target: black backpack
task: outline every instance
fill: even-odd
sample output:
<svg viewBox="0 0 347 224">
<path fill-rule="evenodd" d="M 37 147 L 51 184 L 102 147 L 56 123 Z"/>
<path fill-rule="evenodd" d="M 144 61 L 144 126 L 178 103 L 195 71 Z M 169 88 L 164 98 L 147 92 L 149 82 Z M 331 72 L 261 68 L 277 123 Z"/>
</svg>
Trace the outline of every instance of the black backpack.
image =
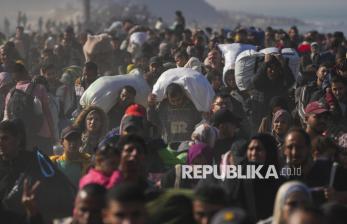
<svg viewBox="0 0 347 224">
<path fill-rule="evenodd" d="M 35 83 L 30 83 L 25 91 L 20 90 L 15 87 L 10 90 L 10 97 L 7 106 L 7 113 L 10 120 L 14 119 L 18 119 L 22 120 L 25 125 L 26 129 L 30 129 L 30 133 L 35 133 L 39 132 L 42 126 L 43 122 L 43 113 L 39 114 L 35 113 L 35 105 L 34 101 L 35 97 L 32 94 L 35 87 Z"/>
</svg>

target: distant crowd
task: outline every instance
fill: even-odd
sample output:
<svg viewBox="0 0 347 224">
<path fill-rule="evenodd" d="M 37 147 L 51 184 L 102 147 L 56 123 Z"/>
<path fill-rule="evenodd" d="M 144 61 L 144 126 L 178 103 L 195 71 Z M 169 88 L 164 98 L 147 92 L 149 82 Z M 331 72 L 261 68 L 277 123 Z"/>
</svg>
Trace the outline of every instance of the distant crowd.
<svg viewBox="0 0 347 224">
<path fill-rule="evenodd" d="M 343 32 L 323 33 L 312 31 L 301 34 L 295 25 L 287 31 L 269 28 L 241 27 L 220 30 L 188 28 L 182 11 L 176 11 L 174 23 L 169 26 L 160 18 L 149 26 L 128 18 L 111 22 L 108 27 L 101 27 L 97 33 L 74 26 L 61 25 L 62 33 L 55 29 L 44 30 L 42 21 L 38 31 L 27 32 L 23 17 L 14 35 L 0 34 L 0 118 L 0 222 L 6 223 L 135 224 L 149 223 L 246 224 L 338 224 L 347 222 L 347 42 Z M 274 166 L 279 173 L 285 169 L 302 171 L 296 175 L 281 175 L 277 178 L 263 179 L 217 179 L 210 174 L 204 179 L 185 179 L 182 175 L 183 167 L 198 165 L 218 165 L 218 172 L 225 173 L 227 165 L 238 165 L 245 168 L 250 165 Z"/>
</svg>

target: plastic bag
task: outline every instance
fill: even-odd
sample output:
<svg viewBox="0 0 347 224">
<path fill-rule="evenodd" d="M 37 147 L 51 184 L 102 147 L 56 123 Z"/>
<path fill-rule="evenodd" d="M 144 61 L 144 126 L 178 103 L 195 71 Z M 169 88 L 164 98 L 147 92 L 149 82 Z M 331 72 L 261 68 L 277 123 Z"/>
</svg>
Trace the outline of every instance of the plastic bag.
<svg viewBox="0 0 347 224">
<path fill-rule="evenodd" d="M 247 44 L 235 43 L 231 44 L 219 44 L 218 46 L 219 48 L 222 52 L 224 56 L 225 60 L 225 65 L 223 71 L 223 75 L 227 70 L 231 69 L 235 69 L 235 64 L 237 56 L 243 51 L 253 49 L 251 50 L 256 50 L 256 46 Z"/>
<path fill-rule="evenodd" d="M 123 87 L 127 85 L 131 86 L 136 89 L 136 93 L 135 102 L 142 105 L 146 107 L 147 105 L 147 97 L 150 92 L 150 87 L 144 79 L 142 74 L 136 73 L 132 73 L 127 75 L 107 76 L 101 77 L 91 84 L 88 88 L 83 94 L 80 100 L 80 105 L 83 107 L 91 106 L 91 105 L 99 107 L 104 110 L 105 113 L 108 113 L 111 108 L 115 105 L 120 91 Z"/>
<path fill-rule="evenodd" d="M 215 93 L 212 87 L 204 75 L 203 75 L 197 71 L 190 68 L 175 68 L 168 70 L 162 74 L 153 87 L 152 93 L 156 95 L 158 101 L 162 101 L 166 96 L 166 89 L 169 84 L 174 83 L 179 84 L 185 91 L 187 95 L 193 103 L 198 111 L 204 112 L 208 112 L 212 103 Z"/>
</svg>

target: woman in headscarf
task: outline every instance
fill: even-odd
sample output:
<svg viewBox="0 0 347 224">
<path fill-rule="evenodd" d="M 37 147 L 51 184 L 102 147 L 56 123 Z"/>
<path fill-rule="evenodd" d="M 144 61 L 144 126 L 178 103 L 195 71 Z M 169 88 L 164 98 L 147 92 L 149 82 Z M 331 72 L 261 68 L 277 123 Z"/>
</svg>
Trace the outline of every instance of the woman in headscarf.
<svg viewBox="0 0 347 224">
<path fill-rule="evenodd" d="M 206 123 L 203 123 L 198 126 L 197 126 L 192 134 L 191 138 L 192 140 L 195 144 L 199 143 L 203 143 L 207 144 L 210 148 L 214 148 L 216 140 L 217 140 L 218 136 L 218 130 L 214 127 Z"/>
<path fill-rule="evenodd" d="M 85 152 L 94 155 L 99 142 L 104 136 L 106 133 L 108 125 L 107 123 L 107 119 L 106 115 L 103 110 L 95 106 L 90 106 L 82 110 L 75 121 L 74 126 L 78 128 L 82 131 L 82 143 L 81 152 Z"/>
<path fill-rule="evenodd" d="M 270 101 L 269 105 L 270 110 L 268 115 L 264 117 L 263 118 L 259 127 L 258 130 L 259 133 L 271 133 L 271 124 L 273 116 L 277 111 L 281 109 L 289 111 L 288 110 L 288 104 L 287 100 L 282 97 L 278 96 L 274 96 Z"/>
<path fill-rule="evenodd" d="M 292 118 L 289 112 L 285 110 L 281 109 L 277 111 L 276 111 L 272 119 L 272 129 L 271 133 L 274 138 L 275 138 L 277 142 L 277 146 L 280 147 L 283 145 L 285 136 L 291 125 Z"/>
<path fill-rule="evenodd" d="M 246 209 L 253 221 L 266 218 L 272 214 L 273 203 L 275 198 L 273 192 L 277 191 L 283 180 L 279 176 L 279 179 L 271 177 L 267 179 L 263 179 L 255 177 L 254 179 L 225 179 L 223 184 L 228 194 L 229 201 L 239 203 Z M 275 169 L 279 175 L 279 163 L 277 157 L 277 153 L 278 151 L 275 139 L 269 134 L 261 133 L 252 137 L 250 141 L 243 146 L 241 146 L 237 149 L 238 153 L 238 156 L 234 156 L 237 160 L 238 164 L 242 167 L 243 171 L 247 169 L 249 165 L 258 166 L 262 166 L 259 172 L 264 178 L 269 169 Z"/>
<path fill-rule="evenodd" d="M 282 224 L 287 223 L 290 213 L 296 208 L 302 206 L 309 205 L 312 203 L 312 199 L 310 189 L 304 184 L 300 182 L 296 181 L 289 181 L 282 185 L 279 189 L 276 196 L 274 208 L 273 212 L 273 216 L 265 220 L 257 222 L 260 224 Z"/>
</svg>

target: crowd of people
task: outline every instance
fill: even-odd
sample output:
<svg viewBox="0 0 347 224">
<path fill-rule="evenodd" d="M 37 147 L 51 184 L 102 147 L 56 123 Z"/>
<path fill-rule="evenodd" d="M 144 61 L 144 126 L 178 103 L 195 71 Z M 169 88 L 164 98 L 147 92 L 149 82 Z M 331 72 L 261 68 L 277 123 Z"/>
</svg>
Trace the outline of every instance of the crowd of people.
<svg viewBox="0 0 347 224">
<path fill-rule="evenodd" d="M 0 51 L 0 175 L 0 223 L 71 223 L 75 224 L 98 223 L 110 224 L 129 223 L 175 223 L 220 224 L 224 223 L 319 224 L 337 224 L 347 222 L 347 40 L 342 32 L 323 34 L 313 30 L 303 34 L 294 26 L 287 31 L 268 28 L 264 30 L 252 27 L 238 27 L 233 30 L 189 29 L 182 13 L 178 10 L 172 27 L 166 27 L 161 19 L 150 25 L 138 24 L 129 18 L 115 22 L 106 30 L 108 49 L 99 50 L 93 57 L 85 53 L 88 39 L 92 31 L 76 33 L 74 27 L 69 26 L 61 33 L 51 31 L 26 33 L 24 26 L 17 26 L 15 35 L 7 37 Z M 176 83 L 169 84 L 165 90 L 165 98 L 161 100 L 152 92 L 144 106 L 135 100 L 140 90 L 130 85 L 122 86 L 109 111 L 94 105 L 79 105 L 84 92 L 101 77 L 133 73 L 140 74 L 151 89 L 165 71 L 180 67 L 196 70 L 207 79 L 216 94 L 208 111 L 199 111 L 194 101 L 186 91 L 189 87 Z M 294 75 L 285 58 L 280 54 L 267 54 L 257 68 L 250 89 L 240 91 L 234 68 L 225 68 L 226 55 L 221 52 L 218 44 L 251 44 L 259 50 L 272 47 L 294 49 L 300 58 L 299 75 Z M 226 172 L 225 165 L 237 165 L 244 167 L 251 165 L 273 166 L 281 175 L 284 170 L 300 170 L 300 173 L 283 175 L 277 178 L 263 179 L 219 179 L 209 176 L 204 179 L 187 179 L 182 177 L 182 166 L 218 165 L 220 172 Z M 132 33 L 143 33 L 146 37 L 143 41 L 131 42 Z"/>
</svg>

